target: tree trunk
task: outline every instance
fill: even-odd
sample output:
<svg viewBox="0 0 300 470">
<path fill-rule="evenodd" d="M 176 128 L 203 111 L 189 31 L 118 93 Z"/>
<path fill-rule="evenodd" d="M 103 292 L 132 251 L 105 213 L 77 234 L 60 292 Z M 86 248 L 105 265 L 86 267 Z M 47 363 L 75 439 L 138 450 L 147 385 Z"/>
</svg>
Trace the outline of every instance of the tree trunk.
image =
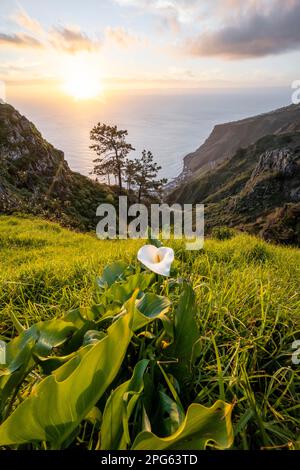
<svg viewBox="0 0 300 470">
<path fill-rule="evenodd" d="M 120 165 L 118 165 L 118 174 L 119 190 L 121 194 L 122 191 L 122 178 Z"/>
<path fill-rule="evenodd" d="M 116 160 L 117 172 L 119 188 L 119 191 L 121 194 L 122 190 L 122 177 L 121 166 L 121 162 L 120 162 L 117 150 L 115 148 L 115 156 Z"/>
</svg>

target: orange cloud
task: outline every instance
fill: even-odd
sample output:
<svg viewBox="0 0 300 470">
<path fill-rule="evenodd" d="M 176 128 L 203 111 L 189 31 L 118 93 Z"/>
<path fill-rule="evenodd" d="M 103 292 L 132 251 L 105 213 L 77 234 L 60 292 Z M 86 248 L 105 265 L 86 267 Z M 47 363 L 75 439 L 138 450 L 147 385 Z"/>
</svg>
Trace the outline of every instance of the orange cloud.
<svg viewBox="0 0 300 470">
<path fill-rule="evenodd" d="M 125 28 L 121 27 L 111 28 L 113 27 L 108 27 L 105 31 L 106 38 L 120 46 L 125 47 L 129 47 L 137 44 L 142 43 L 145 41 L 143 39 L 127 31 Z"/>
<path fill-rule="evenodd" d="M 99 41 L 95 41 L 90 38 L 83 32 L 79 28 L 75 27 L 55 27 L 52 31 L 50 35 L 50 43 L 56 48 L 63 51 L 73 54 L 80 51 L 94 51 L 100 48 L 101 45 Z"/>
<path fill-rule="evenodd" d="M 3 46 L 23 47 L 32 48 L 38 48 L 42 47 L 42 43 L 38 40 L 31 36 L 26 34 L 18 33 L 14 34 L 10 34 L 0 33 L 0 47 Z"/>
<path fill-rule="evenodd" d="M 12 20 L 17 24 L 28 31 L 30 31 L 33 33 L 39 34 L 43 34 L 45 32 L 44 31 L 40 23 L 35 19 L 29 16 L 25 10 L 21 9 L 20 9 L 11 16 Z"/>
</svg>

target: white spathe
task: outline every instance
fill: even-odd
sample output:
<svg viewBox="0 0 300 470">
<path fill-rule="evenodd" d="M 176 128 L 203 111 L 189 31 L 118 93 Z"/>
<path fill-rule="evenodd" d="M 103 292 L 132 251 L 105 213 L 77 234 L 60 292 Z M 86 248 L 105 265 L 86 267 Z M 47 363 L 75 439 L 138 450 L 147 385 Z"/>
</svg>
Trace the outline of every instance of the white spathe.
<svg viewBox="0 0 300 470">
<path fill-rule="evenodd" d="M 158 248 L 152 245 L 143 245 L 138 252 L 137 257 L 140 262 L 150 270 L 154 272 L 163 276 L 169 276 L 170 274 L 171 265 L 174 260 L 174 252 L 172 248 L 166 247 L 162 247 Z"/>
</svg>

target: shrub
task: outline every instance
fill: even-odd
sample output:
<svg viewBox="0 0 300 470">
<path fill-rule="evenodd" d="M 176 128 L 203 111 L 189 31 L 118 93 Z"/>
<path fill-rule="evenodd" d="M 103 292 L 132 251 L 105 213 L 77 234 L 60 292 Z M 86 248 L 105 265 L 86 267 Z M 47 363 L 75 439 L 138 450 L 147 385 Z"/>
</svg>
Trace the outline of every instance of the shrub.
<svg viewBox="0 0 300 470">
<path fill-rule="evenodd" d="M 236 234 L 235 230 L 229 227 L 225 226 L 220 226 L 222 227 L 214 227 L 212 231 L 212 237 L 216 239 L 221 241 L 226 240 L 233 238 Z"/>
</svg>

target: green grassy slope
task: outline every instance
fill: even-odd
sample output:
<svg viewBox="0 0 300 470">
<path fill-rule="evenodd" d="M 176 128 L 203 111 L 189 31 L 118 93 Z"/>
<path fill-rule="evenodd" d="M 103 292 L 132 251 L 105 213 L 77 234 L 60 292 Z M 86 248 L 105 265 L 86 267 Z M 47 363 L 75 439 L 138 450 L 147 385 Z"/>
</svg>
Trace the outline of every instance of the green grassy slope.
<svg viewBox="0 0 300 470">
<path fill-rule="evenodd" d="M 194 400 L 208 406 L 220 397 L 236 403 L 234 411 L 235 447 L 240 449 L 287 446 L 299 439 L 300 417 L 300 366 L 291 365 L 291 346 L 294 339 L 300 338 L 300 250 L 290 248 L 273 246 L 247 235 L 238 235 L 227 241 L 207 240 L 204 250 L 197 252 L 186 252 L 179 243 L 174 244 L 176 259 L 174 266 L 176 276 L 191 278 L 197 297 L 197 318 L 201 336 L 201 354 L 192 385 Z M 90 235 L 77 234 L 40 219 L 2 216 L 0 220 L 0 338 L 8 339 L 16 334 L 11 322 L 9 313 L 13 312 L 25 327 L 41 319 L 60 315 L 73 307 L 88 305 L 91 301 L 94 279 L 108 262 L 118 259 L 134 260 L 141 241 L 100 241 Z"/>
</svg>

